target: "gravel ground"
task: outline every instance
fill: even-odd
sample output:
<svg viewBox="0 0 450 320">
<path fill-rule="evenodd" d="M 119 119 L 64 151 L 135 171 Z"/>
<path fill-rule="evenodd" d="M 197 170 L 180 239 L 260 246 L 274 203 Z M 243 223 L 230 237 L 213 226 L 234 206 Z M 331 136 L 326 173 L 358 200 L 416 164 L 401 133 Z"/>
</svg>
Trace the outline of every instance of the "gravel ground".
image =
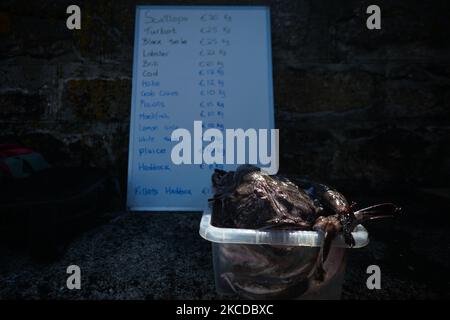
<svg viewBox="0 0 450 320">
<path fill-rule="evenodd" d="M 55 262 L 40 263 L 33 260 L 24 252 L 16 252 L 4 246 L 0 247 L 0 299 L 217 299 L 214 286 L 210 244 L 197 235 L 201 214 L 185 213 L 127 214 L 122 212 L 108 222 L 84 233 L 72 241 L 64 255 Z M 370 234 L 371 242 L 366 248 L 350 250 L 342 299 L 428 299 L 449 298 L 449 251 L 448 218 L 438 219 L 446 209 L 430 208 L 427 204 L 409 200 L 404 210 L 406 214 L 399 219 L 375 223 L 366 226 Z M 72 264 L 80 266 L 82 274 L 82 290 L 68 290 L 66 286 L 66 267 Z M 380 266 L 382 274 L 381 290 L 368 290 L 365 284 L 367 279 L 366 268 L 372 264 Z M 377 203 L 372 198 L 370 202 L 363 199 L 360 203 Z"/>
</svg>

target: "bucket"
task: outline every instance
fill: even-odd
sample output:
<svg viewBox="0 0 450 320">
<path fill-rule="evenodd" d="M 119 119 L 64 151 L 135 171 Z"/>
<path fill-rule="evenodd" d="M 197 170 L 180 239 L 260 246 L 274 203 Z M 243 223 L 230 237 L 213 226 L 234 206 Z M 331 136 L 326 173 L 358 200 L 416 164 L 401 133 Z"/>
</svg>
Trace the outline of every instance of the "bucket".
<svg viewBox="0 0 450 320">
<path fill-rule="evenodd" d="M 333 242 L 328 257 L 324 264 L 325 276 L 322 280 L 317 280 L 314 273 L 318 256 L 323 240 L 323 234 L 315 231 L 269 230 L 261 230 L 230 228 L 221 228 L 211 225 L 211 209 L 207 208 L 203 213 L 199 232 L 202 237 L 212 243 L 212 251 L 216 290 L 220 296 L 237 295 L 242 299 L 340 299 L 345 272 L 347 246 L 342 236 L 338 236 Z M 358 225 L 352 233 L 355 240 L 355 248 L 360 248 L 368 245 L 368 232 L 362 225 Z"/>
</svg>

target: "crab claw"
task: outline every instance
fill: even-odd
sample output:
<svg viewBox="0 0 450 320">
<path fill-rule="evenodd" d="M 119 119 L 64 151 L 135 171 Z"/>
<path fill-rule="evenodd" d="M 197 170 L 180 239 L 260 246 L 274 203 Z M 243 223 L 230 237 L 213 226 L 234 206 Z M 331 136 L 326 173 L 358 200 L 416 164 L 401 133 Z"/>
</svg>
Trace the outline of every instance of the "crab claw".
<svg viewBox="0 0 450 320">
<path fill-rule="evenodd" d="M 389 218 L 394 217 L 401 212 L 401 208 L 391 203 L 384 203 L 365 208 L 354 212 L 354 215 L 358 223 L 360 223 L 372 220 L 383 218 Z"/>
<path fill-rule="evenodd" d="M 325 275 L 324 264 L 328 256 L 331 246 L 332 241 L 336 238 L 337 234 L 342 230 L 341 223 L 337 215 L 327 216 L 328 217 L 321 216 L 317 218 L 313 227 L 313 230 L 320 232 L 324 235 L 324 240 L 318 256 L 317 266 L 315 274 L 315 278 L 320 281 L 322 281 Z"/>
<path fill-rule="evenodd" d="M 354 247 L 356 243 L 352 234 L 350 233 L 352 232 L 344 232 L 343 234 L 345 242 L 348 246 L 352 248 L 353 247 Z"/>
</svg>

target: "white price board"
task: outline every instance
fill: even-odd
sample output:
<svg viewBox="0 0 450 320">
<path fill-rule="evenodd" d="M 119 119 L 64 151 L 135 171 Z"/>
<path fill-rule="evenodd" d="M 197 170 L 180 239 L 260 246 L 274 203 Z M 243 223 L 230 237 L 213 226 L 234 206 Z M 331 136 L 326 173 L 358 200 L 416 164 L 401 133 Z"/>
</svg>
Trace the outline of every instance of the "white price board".
<svg viewBox="0 0 450 320">
<path fill-rule="evenodd" d="M 201 121 L 203 130 L 216 128 L 222 131 L 232 128 L 274 129 L 274 119 L 271 50 L 270 12 L 268 7 L 260 6 L 138 6 L 136 11 L 130 128 L 127 199 L 128 209 L 132 211 L 201 211 L 207 204 L 207 199 L 211 197 L 211 176 L 215 168 L 227 170 L 236 168 L 231 164 L 174 164 L 171 157 L 171 151 L 178 142 L 171 141 L 171 134 L 175 129 L 185 128 L 194 134 L 194 121 Z"/>
</svg>

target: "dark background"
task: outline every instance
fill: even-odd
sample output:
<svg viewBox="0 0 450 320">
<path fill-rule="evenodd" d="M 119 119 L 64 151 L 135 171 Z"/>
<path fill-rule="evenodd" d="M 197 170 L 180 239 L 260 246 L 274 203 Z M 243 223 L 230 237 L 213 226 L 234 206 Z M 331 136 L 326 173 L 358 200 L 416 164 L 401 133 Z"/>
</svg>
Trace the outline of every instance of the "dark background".
<svg viewBox="0 0 450 320">
<path fill-rule="evenodd" d="M 305 176 L 334 185 L 360 204 L 372 204 L 378 201 L 395 201 L 404 207 L 405 217 L 390 223 L 384 222 L 369 229 L 373 241 L 369 247 L 351 255 L 350 261 L 355 268 L 349 269 L 344 290 L 344 298 L 448 298 L 448 207 L 450 168 L 450 6 L 447 1 L 338 1 L 288 0 L 284 1 L 234 1 L 233 4 L 267 4 L 271 9 L 276 127 L 280 129 L 280 172 Z M 0 142 L 16 142 L 39 151 L 55 166 L 94 166 L 104 168 L 118 177 L 125 188 L 127 168 L 135 5 L 155 2 L 115 0 L 71 1 L 4 1 L 0 2 Z M 214 298 L 209 245 L 196 235 L 199 217 L 195 215 L 147 216 L 132 215 L 115 221 L 78 239 L 61 263 L 48 266 L 30 264 L 25 257 L 3 258 L 2 280 L 9 283 L 0 290 L 0 297 L 175 298 Z M 64 274 L 67 262 L 81 259 L 92 268 L 91 288 L 77 294 L 64 292 Z M 375 262 L 388 271 L 384 290 L 370 293 L 365 287 L 365 267 Z M 71 4 L 80 5 L 82 14 L 82 30 L 69 31 L 66 27 L 66 7 Z M 382 30 L 366 29 L 366 7 L 374 3 L 381 7 Z M 125 267 L 133 255 L 137 261 L 154 260 L 160 264 L 141 266 L 141 276 Z M 118 257 L 107 256 L 108 248 L 122 250 Z M 205 1 L 177 1 L 178 4 L 206 4 Z M 58 271 L 63 275 L 61 279 L 52 278 Z M 155 243 L 164 243 L 166 247 L 155 248 Z M 223 4 L 223 1 L 208 1 L 208 4 Z M 170 224 L 175 230 L 163 230 Z"/>
<path fill-rule="evenodd" d="M 450 32 L 449 6 L 446 1 L 376 1 L 382 10 L 382 29 L 370 31 L 365 26 L 367 15 L 365 11 L 371 1 L 256 1 L 270 5 L 272 14 L 272 40 L 276 125 L 280 130 L 281 171 L 310 175 L 322 180 L 339 181 L 380 188 L 394 184 L 421 186 L 447 186 L 450 175 Z M 127 166 L 133 42 L 134 38 L 134 5 L 143 1 L 75 1 L 82 9 L 82 30 L 69 31 L 65 26 L 67 6 L 75 2 L 49 0 L 45 1 L 2 1 L 0 5 L 0 119 L 2 140 L 11 137 L 42 152 L 55 165 L 85 165 L 109 168 L 125 180 Z M 241 1 L 234 3 L 250 4 L 255 2 Z M 193 4 L 197 1 L 178 2 Z"/>
</svg>

